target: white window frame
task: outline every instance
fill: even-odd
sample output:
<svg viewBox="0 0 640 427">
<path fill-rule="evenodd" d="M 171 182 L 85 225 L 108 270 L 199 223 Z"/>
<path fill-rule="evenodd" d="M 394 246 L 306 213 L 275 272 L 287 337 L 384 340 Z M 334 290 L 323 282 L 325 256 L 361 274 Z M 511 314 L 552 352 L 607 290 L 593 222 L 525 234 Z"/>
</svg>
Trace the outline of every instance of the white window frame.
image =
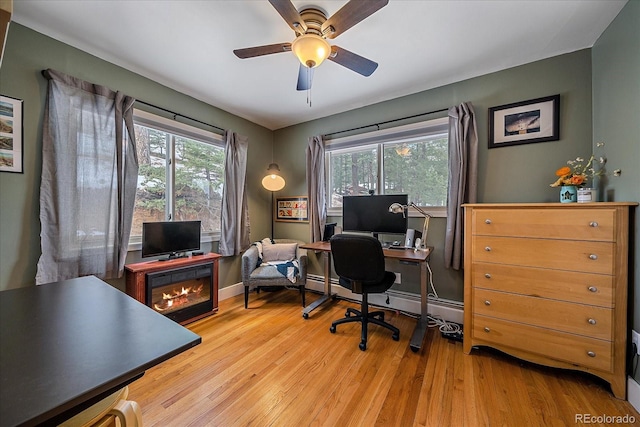
<svg viewBox="0 0 640 427">
<path fill-rule="evenodd" d="M 332 152 L 346 153 L 353 151 L 360 150 L 369 146 L 377 146 L 377 156 L 378 178 L 377 189 L 381 189 L 384 182 L 384 145 L 391 143 L 396 144 L 409 143 L 419 139 L 448 132 L 448 117 L 445 117 L 411 124 L 340 138 L 332 139 L 325 141 L 325 159 L 326 197 L 329 202 L 331 195 L 331 172 L 330 156 Z M 433 217 L 446 217 L 447 206 L 420 206 L 423 210 Z M 327 206 L 327 216 L 342 216 L 342 208 Z M 412 207 L 408 211 L 408 217 L 424 218 L 424 216 Z"/>
<path fill-rule="evenodd" d="M 225 145 L 223 135 L 202 129 L 180 122 L 140 110 L 134 108 L 134 125 L 140 125 L 159 130 L 167 133 L 167 155 L 170 162 L 166 170 L 166 184 L 167 204 L 165 208 L 165 217 L 169 218 L 173 213 L 175 205 L 175 148 L 174 143 L 176 135 L 194 140 L 224 149 Z M 201 243 L 208 243 L 220 240 L 220 232 L 207 232 L 201 234 Z M 131 236 L 128 248 L 128 251 L 141 250 L 142 246 L 141 236 Z"/>
</svg>

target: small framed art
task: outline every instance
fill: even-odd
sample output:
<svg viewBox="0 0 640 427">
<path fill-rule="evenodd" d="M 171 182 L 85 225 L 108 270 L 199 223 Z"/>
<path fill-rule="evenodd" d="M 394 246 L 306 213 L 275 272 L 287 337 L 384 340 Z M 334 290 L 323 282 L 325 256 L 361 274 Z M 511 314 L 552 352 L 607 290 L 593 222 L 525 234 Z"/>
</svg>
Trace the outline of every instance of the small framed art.
<svg viewBox="0 0 640 427">
<path fill-rule="evenodd" d="M 0 95 L 0 171 L 6 172 L 23 173 L 23 101 L 18 99 Z"/>
<path fill-rule="evenodd" d="M 559 112 L 560 94 L 546 97 L 489 108 L 489 143 L 488 148 L 494 148 L 515 145 L 559 140 Z"/>
<path fill-rule="evenodd" d="M 308 214 L 308 200 L 307 196 L 295 196 L 291 197 L 277 197 L 275 207 L 274 205 L 275 213 L 275 220 L 283 222 L 308 222 L 309 219 Z"/>
</svg>

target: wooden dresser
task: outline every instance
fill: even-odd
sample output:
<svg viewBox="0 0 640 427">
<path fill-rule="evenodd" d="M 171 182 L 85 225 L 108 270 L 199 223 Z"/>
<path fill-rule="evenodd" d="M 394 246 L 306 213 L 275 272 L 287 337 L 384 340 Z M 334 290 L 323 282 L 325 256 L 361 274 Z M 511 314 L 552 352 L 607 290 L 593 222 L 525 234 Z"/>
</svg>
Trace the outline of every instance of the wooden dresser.
<svg viewBox="0 0 640 427">
<path fill-rule="evenodd" d="M 625 362 L 627 343 L 628 258 L 630 210 L 638 203 L 596 203 L 578 204 L 540 203 L 536 204 L 465 204 L 465 235 L 464 352 L 469 354 L 473 346 L 489 346 L 534 363 L 589 372 L 609 382 L 614 396 L 626 399 Z"/>
</svg>

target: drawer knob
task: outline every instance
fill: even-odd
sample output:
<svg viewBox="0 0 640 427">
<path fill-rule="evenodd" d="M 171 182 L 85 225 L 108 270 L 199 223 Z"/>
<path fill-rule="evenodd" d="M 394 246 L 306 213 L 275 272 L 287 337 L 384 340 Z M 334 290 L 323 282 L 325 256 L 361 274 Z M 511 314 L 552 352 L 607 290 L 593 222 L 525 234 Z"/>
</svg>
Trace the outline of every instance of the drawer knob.
<svg viewBox="0 0 640 427">
<path fill-rule="evenodd" d="M 491 274 L 487 273 L 485 273 L 484 277 L 488 279 L 490 279 L 492 277 Z"/>
<path fill-rule="evenodd" d="M 491 247 L 487 246 L 486 248 L 485 246 L 485 251 L 490 252 L 491 251 Z"/>
<path fill-rule="evenodd" d="M 593 260 L 597 260 L 598 258 L 599 257 L 595 254 L 590 254 L 589 257 L 589 259 Z"/>
<path fill-rule="evenodd" d="M 485 300 L 484 303 L 486 306 L 490 306 L 491 304 L 492 303 L 488 300 Z"/>
<path fill-rule="evenodd" d="M 490 328 L 488 327 L 484 327 L 484 331 L 488 333 L 489 331 L 490 333 Z"/>
<path fill-rule="evenodd" d="M 588 289 L 591 292 L 595 292 L 593 293 L 597 292 L 597 287 L 593 286 L 589 286 Z"/>
<path fill-rule="evenodd" d="M 590 318 L 589 320 L 588 318 L 588 323 L 592 325 L 595 325 L 597 323 L 595 319 Z"/>
<path fill-rule="evenodd" d="M 596 356 L 595 352 L 591 351 L 588 351 L 587 354 L 589 357 L 596 357 Z"/>
<path fill-rule="evenodd" d="M 485 219 L 485 224 L 490 224 L 493 222 L 489 219 Z"/>
<path fill-rule="evenodd" d="M 592 227 L 598 227 L 598 223 L 594 221 L 593 221 L 588 224 Z"/>
</svg>

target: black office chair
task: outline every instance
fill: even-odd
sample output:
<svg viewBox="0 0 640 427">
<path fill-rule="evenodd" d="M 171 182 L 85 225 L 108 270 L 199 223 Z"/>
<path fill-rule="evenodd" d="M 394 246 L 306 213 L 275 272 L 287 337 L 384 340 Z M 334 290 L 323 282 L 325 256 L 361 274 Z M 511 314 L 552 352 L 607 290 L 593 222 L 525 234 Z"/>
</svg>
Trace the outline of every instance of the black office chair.
<svg viewBox="0 0 640 427">
<path fill-rule="evenodd" d="M 330 328 L 330 332 L 335 333 L 337 325 L 352 322 L 362 322 L 361 340 L 359 347 L 362 351 L 366 351 L 368 323 L 373 323 L 393 331 L 392 339 L 399 341 L 399 329 L 384 321 L 384 311 L 368 312 L 368 293 L 385 293 L 393 284 L 396 277 L 394 272 L 385 271 L 385 260 L 381 244 L 376 238 L 360 235 L 339 234 L 333 236 L 330 241 L 335 270 L 339 277 L 339 284 L 355 293 L 362 294 L 361 311 L 348 307 L 344 318 L 334 321 Z"/>
</svg>

